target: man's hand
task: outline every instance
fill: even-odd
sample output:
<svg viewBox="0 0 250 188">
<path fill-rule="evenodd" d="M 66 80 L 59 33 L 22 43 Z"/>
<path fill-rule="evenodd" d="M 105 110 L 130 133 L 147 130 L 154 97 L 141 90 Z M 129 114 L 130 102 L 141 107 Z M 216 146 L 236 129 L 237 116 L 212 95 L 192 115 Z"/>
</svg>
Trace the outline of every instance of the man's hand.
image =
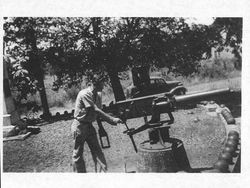
<svg viewBox="0 0 250 188">
<path fill-rule="evenodd" d="M 119 123 L 123 123 L 123 121 L 119 118 L 112 117 L 112 116 L 107 113 L 103 112 L 102 110 L 97 107 L 93 109 L 95 110 L 95 112 L 102 118 L 110 124 L 113 125 L 117 125 Z"/>
<path fill-rule="evenodd" d="M 112 122 L 113 120 L 112 125 L 117 125 L 119 123 L 123 123 L 123 121 L 119 118 L 113 118 Z"/>
</svg>

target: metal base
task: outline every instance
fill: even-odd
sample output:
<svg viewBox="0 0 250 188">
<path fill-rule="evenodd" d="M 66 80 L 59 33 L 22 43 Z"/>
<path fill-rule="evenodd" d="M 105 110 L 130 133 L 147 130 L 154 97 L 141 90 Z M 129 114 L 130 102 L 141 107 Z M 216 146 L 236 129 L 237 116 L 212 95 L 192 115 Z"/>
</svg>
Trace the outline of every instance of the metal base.
<svg viewBox="0 0 250 188">
<path fill-rule="evenodd" d="M 138 159 L 137 168 L 138 172 L 170 172 L 185 171 L 189 171 L 191 168 L 186 153 L 184 146 L 181 140 L 173 138 L 169 138 L 168 141 L 162 143 L 158 142 L 154 144 L 152 144 L 148 141 L 141 143 L 138 148 Z"/>
</svg>

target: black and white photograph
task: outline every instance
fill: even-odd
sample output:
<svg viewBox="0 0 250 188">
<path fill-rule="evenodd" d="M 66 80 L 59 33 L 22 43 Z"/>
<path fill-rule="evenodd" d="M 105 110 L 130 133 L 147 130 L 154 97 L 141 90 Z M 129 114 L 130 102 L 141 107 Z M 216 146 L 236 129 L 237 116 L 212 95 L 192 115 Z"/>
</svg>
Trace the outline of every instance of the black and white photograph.
<svg viewBox="0 0 250 188">
<path fill-rule="evenodd" d="M 200 173 L 209 185 L 209 178 L 220 177 L 214 181 L 222 185 L 233 185 L 229 177 L 234 177 L 238 188 L 239 177 L 245 175 L 244 171 L 249 163 L 243 166 L 241 153 L 247 140 L 243 140 L 245 122 L 243 109 L 248 104 L 243 104 L 244 77 L 243 73 L 246 66 L 244 45 L 244 29 L 249 30 L 245 23 L 244 14 L 211 15 L 201 14 L 191 15 L 181 14 L 173 15 L 165 14 L 136 15 L 123 14 L 119 15 L 105 14 L 75 15 L 59 12 L 62 14 L 41 16 L 26 14 L 2 15 L 2 71 L 2 123 L 1 172 L 8 181 L 15 175 L 24 175 L 24 179 L 38 175 L 49 177 L 56 176 L 59 182 L 58 175 L 67 174 L 72 178 L 84 179 L 85 183 L 78 183 L 79 187 L 92 187 L 96 184 L 86 185 L 90 174 L 92 183 L 100 178 L 108 180 L 110 187 L 119 186 L 117 175 L 127 178 L 124 182 L 137 180 L 140 175 L 140 184 L 129 182 L 136 187 L 145 187 L 141 183 L 145 180 L 150 187 L 158 184 L 149 181 L 150 176 L 156 182 L 157 176 L 167 183 L 168 178 L 178 177 L 173 182 L 180 182 L 180 187 L 186 187 L 179 178 L 185 176 L 194 177 Z M 12 187 L 14 182 L 4 182 L 5 187 Z M 23 180 L 22 186 L 34 187 Z M 51 187 L 44 182 L 38 186 Z M 200 181 L 199 185 L 203 186 L 205 182 Z M 76 186 L 71 182 L 67 186 Z M 99 181 L 97 187 L 103 186 Z"/>
</svg>

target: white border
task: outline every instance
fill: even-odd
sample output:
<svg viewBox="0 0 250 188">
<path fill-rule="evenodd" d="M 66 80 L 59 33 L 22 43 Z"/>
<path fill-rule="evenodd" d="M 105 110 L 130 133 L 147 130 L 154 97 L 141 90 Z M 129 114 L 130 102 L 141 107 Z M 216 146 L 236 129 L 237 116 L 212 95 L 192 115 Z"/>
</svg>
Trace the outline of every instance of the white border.
<svg viewBox="0 0 250 188">
<path fill-rule="evenodd" d="M 242 170 L 241 174 L 183 174 L 179 173 L 175 174 L 124 174 L 120 173 L 116 174 L 91 174 L 53 173 L 2 173 L 2 140 L 1 143 L 1 182 L 3 188 L 17 187 L 15 186 L 28 188 L 39 187 L 96 187 L 135 187 L 139 188 L 143 187 L 179 187 L 183 188 L 196 187 L 247 187 L 250 163 L 249 156 L 249 129 L 250 124 L 248 120 L 249 108 L 250 101 L 248 96 L 249 94 L 249 88 L 248 84 L 250 80 L 249 67 L 250 69 L 250 60 L 249 56 L 250 48 L 249 44 L 250 22 L 249 18 L 250 4 L 250 0 L 140 0 L 126 0 L 124 1 L 112 0 L 45 0 L 41 1 L 35 0 L 1 0 L 1 22 L 3 16 L 60 16 L 64 17 L 79 16 L 83 17 L 102 16 L 130 16 L 163 17 L 172 17 L 170 16 L 180 17 L 243 17 L 243 58 L 242 81 L 243 100 L 242 121 Z M 1 36 L 2 36 L 2 22 L 1 24 Z M 2 55 L 0 61 L 2 66 Z M 3 44 L 1 37 L 0 43 Z M 1 69 L 1 77 L 2 75 L 2 67 Z"/>
</svg>

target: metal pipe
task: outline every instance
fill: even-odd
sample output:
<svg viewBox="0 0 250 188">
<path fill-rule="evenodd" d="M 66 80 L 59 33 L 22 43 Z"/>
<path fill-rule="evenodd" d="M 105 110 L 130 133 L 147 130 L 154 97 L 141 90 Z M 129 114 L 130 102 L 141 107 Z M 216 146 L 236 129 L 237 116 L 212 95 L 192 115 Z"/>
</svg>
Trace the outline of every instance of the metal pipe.
<svg viewBox="0 0 250 188">
<path fill-rule="evenodd" d="M 134 149 L 136 153 L 138 152 L 134 139 L 132 135 L 129 135 L 131 141 L 133 145 Z M 130 130 L 126 122 L 126 120 L 124 123 L 127 129 L 128 132 Z"/>
<path fill-rule="evenodd" d="M 220 94 L 226 94 L 231 92 L 233 91 L 228 88 L 223 88 L 225 89 L 220 89 L 209 91 L 200 92 L 189 94 L 178 96 L 173 97 L 175 98 L 176 102 L 183 102 L 185 101 L 199 99 L 204 97 L 208 97 Z M 164 92 L 166 93 L 163 93 L 152 95 L 141 97 L 136 98 L 132 99 L 128 99 L 123 101 L 116 102 L 115 104 L 117 105 L 126 103 L 139 101 L 142 100 L 146 100 L 153 99 L 157 97 L 163 97 L 165 95 L 170 95 L 172 94 L 168 92 Z"/>
<path fill-rule="evenodd" d="M 135 98 L 131 99 L 128 99 L 121 101 L 116 102 L 115 104 L 119 105 L 120 104 L 135 102 L 142 100 L 147 100 L 151 99 L 151 100 L 158 97 L 162 97 L 166 95 L 166 94 L 170 94 L 169 92 L 165 92 L 163 93 L 162 93 L 151 95 L 140 97 Z"/>
<path fill-rule="evenodd" d="M 218 95 L 227 94 L 228 94 L 232 91 L 228 88 L 224 88 L 226 89 L 217 89 L 217 90 L 201 92 L 197 93 L 184 95 L 180 96 L 176 96 L 175 99 L 176 102 L 178 103 L 185 102 L 193 100 L 201 100 L 202 98 L 206 98 Z"/>
</svg>

